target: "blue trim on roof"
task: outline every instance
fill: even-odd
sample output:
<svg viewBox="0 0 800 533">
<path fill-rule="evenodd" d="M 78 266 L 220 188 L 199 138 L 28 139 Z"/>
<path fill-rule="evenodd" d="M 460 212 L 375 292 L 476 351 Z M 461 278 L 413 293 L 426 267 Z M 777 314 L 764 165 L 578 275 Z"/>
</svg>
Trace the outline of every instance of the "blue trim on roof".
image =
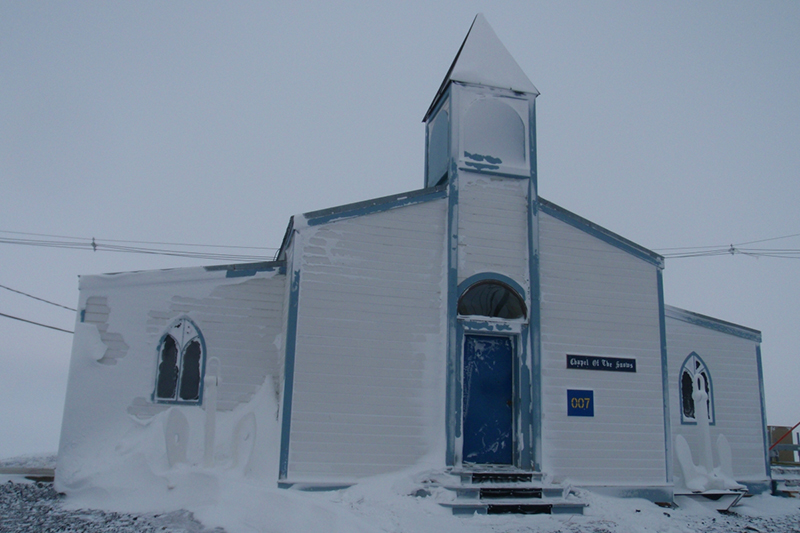
<svg viewBox="0 0 800 533">
<path fill-rule="evenodd" d="M 448 71 L 439 88 L 434 98 L 424 116 L 421 122 L 426 123 L 433 113 L 438 104 L 443 100 L 445 95 L 449 90 L 451 83 L 450 77 L 466 42 L 470 32 L 477 18 L 477 15 L 471 24 L 470 29 L 462 42 L 460 47 L 448 70 Z"/>
<path fill-rule="evenodd" d="M 732 335 L 759 343 L 762 341 L 761 332 L 757 330 L 704 315 L 671 306 L 665 306 L 667 317 L 709 329 Z"/>
<path fill-rule="evenodd" d="M 341 219 L 362 216 L 385 211 L 396 208 L 443 198 L 447 197 L 447 185 L 440 186 L 413 191 L 330 208 L 303 214 L 309 226 L 313 226 L 327 223 Z"/>
<path fill-rule="evenodd" d="M 279 249 L 276 253 L 275 257 L 276 261 L 281 261 L 285 262 L 286 258 L 286 251 L 291 243 L 294 232 L 294 216 L 291 216 L 286 230 Z"/>
<path fill-rule="evenodd" d="M 662 386 L 663 404 L 664 428 L 665 450 L 666 480 L 668 484 L 673 482 L 673 466 L 672 437 L 669 392 L 669 376 L 667 342 L 665 311 L 663 277 L 663 272 L 660 268 L 657 272 L 657 283 L 659 314 L 659 325 L 661 357 Z"/>
<path fill-rule="evenodd" d="M 203 267 L 207 271 L 226 271 L 226 278 L 252 276 L 259 272 L 264 272 L 277 271 L 281 274 L 285 274 L 285 261 L 263 261 L 259 262 L 209 266 Z"/>
<path fill-rule="evenodd" d="M 766 407 L 763 374 L 761 351 L 760 345 L 756 345 L 756 358 L 759 384 L 760 404 L 762 420 L 762 436 L 764 444 L 764 451 L 765 471 L 767 476 L 771 479 L 771 470 L 769 454 L 769 449 L 770 445 L 767 427 Z"/>
<path fill-rule="evenodd" d="M 296 349 L 299 292 L 300 284 L 300 269 L 295 269 L 292 274 L 289 297 L 289 305 L 287 321 L 284 375 L 283 399 L 281 427 L 279 471 L 279 479 L 286 479 L 288 474 L 292 406 L 293 396 L 293 384 Z"/>
<path fill-rule="evenodd" d="M 664 258 L 660 255 L 598 225 L 571 212 L 551 202 L 540 197 L 538 198 L 540 209 L 544 212 L 611 245 L 636 257 L 654 265 L 660 268 L 664 268 Z"/>
</svg>

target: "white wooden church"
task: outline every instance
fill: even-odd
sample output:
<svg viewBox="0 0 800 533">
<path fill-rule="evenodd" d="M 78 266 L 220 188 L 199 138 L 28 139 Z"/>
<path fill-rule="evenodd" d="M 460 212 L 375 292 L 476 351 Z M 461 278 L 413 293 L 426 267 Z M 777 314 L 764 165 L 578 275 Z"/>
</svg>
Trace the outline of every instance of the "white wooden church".
<svg viewBox="0 0 800 533">
<path fill-rule="evenodd" d="M 662 257 L 537 195 L 535 104 L 538 91 L 479 14 L 424 117 L 426 168 L 421 189 L 291 217 L 276 260 L 268 262 L 81 277 L 79 307 L 56 475 L 56 488 L 69 493 L 91 484 L 108 489 L 129 483 L 133 471 L 156 482 L 178 466 L 201 469 L 224 464 L 264 483 L 289 488 L 333 488 L 351 485 L 367 476 L 418 469 L 434 480 L 456 479 L 466 487 L 484 479 L 581 488 L 671 502 L 675 494 L 769 490 L 769 474 L 759 331 L 665 305 Z M 472 507 L 485 509 L 480 495 Z"/>
</svg>

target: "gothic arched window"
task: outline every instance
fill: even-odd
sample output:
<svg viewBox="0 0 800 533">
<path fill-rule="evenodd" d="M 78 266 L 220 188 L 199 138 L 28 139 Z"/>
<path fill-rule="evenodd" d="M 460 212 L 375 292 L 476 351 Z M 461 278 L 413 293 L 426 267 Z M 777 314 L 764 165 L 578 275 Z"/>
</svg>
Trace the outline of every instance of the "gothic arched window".
<svg viewBox="0 0 800 533">
<path fill-rule="evenodd" d="M 697 411 L 693 395 L 696 382 L 700 385 L 707 395 L 707 407 L 709 423 L 714 425 L 714 412 L 713 389 L 710 372 L 703 361 L 697 353 L 693 352 L 686 358 L 681 368 L 679 376 L 679 383 L 681 407 L 681 423 L 695 424 L 697 421 L 696 415 Z"/>
<path fill-rule="evenodd" d="M 472 315 L 510 319 L 525 318 L 526 314 L 526 308 L 523 300 L 516 291 L 504 283 L 494 280 L 485 280 L 474 284 L 467 289 L 459 299 L 457 311 L 459 315 Z"/>
<path fill-rule="evenodd" d="M 161 339 L 158 348 L 158 364 L 154 400 L 158 402 L 191 403 L 200 405 L 202 394 L 202 382 L 205 364 L 205 344 L 202 335 L 196 325 L 189 318 L 181 318 L 170 327 Z"/>
</svg>

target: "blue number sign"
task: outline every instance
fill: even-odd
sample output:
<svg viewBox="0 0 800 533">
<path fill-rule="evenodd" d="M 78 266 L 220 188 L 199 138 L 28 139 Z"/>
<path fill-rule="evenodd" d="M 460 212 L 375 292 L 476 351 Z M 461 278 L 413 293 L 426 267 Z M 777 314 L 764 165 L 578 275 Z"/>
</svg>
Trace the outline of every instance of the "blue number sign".
<svg viewBox="0 0 800 533">
<path fill-rule="evenodd" d="M 575 416 L 594 417 L 594 407 L 593 390 L 567 390 L 568 410 L 568 416 Z"/>
</svg>

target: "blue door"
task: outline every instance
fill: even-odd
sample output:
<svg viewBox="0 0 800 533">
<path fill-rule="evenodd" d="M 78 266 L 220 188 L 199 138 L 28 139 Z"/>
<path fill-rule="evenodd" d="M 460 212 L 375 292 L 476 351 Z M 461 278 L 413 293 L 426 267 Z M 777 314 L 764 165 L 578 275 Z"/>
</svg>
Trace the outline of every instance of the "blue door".
<svg viewBox="0 0 800 533">
<path fill-rule="evenodd" d="M 513 460 L 512 450 L 513 446 L 512 430 L 513 410 L 512 394 L 513 386 L 513 373 L 512 366 L 513 354 L 511 338 L 485 335 L 465 335 L 464 346 L 463 415 L 463 461 L 467 463 L 490 464 L 512 464 Z"/>
</svg>

